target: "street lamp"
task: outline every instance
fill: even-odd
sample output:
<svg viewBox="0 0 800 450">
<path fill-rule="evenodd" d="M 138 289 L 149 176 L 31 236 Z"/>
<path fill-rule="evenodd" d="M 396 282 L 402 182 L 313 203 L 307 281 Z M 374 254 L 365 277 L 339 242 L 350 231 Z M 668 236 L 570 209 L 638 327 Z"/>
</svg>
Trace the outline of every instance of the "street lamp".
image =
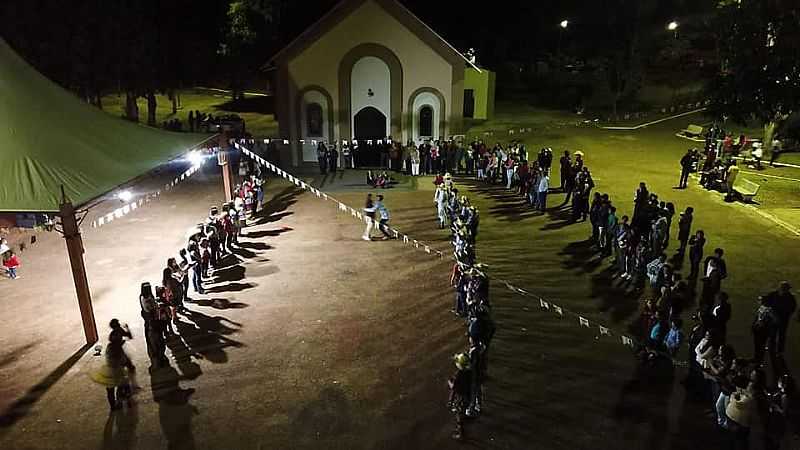
<svg viewBox="0 0 800 450">
<path fill-rule="evenodd" d="M 676 31 L 679 25 L 676 21 L 672 21 L 668 23 L 667 28 L 670 31 Z"/>
<path fill-rule="evenodd" d="M 559 23 L 559 32 L 556 53 L 557 56 L 560 55 L 561 47 L 561 43 L 563 31 L 568 28 L 569 22 L 567 19 L 563 20 Z"/>
</svg>

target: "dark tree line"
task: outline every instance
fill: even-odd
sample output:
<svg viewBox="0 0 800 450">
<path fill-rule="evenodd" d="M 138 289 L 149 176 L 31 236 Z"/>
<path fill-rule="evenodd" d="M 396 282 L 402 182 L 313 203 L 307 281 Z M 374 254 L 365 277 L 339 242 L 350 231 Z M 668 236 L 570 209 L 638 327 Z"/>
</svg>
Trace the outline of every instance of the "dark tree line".
<svg viewBox="0 0 800 450">
<path fill-rule="evenodd" d="M 716 113 L 736 119 L 754 117 L 775 125 L 796 109 L 798 1 L 794 0 L 539 0 L 535 1 L 495 0 L 490 7 L 480 3 L 449 0 L 401 0 L 407 7 L 460 50 L 476 49 L 478 63 L 498 72 L 500 91 L 514 84 L 514 79 L 536 71 L 537 65 L 544 60 L 558 71 L 578 63 L 591 68 L 591 74 L 611 95 L 611 107 L 634 98 L 648 73 L 662 73 L 675 89 L 702 76 L 713 81 L 708 85 Z M 177 109 L 180 88 L 205 84 L 231 89 L 234 100 L 240 99 L 246 85 L 255 78 L 263 85 L 266 75 L 259 69 L 269 57 L 326 13 L 339 0 L 91 0 L 10 0 L 0 3 L 3 38 L 44 74 L 102 109 L 102 96 L 114 92 L 126 98 L 125 116 L 139 121 L 137 99 L 147 98 L 146 121 L 154 125 L 156 94 L 166 94 Z M 674 34 L 664 28 L 672 19 L 680 20 L 680 28 Z M 540 79 L 534 78 L 522 89 L 536 89 Z M 569 28 L 560 29 L 558 23 L 569 19 Z M 776 45 L 765 46 L 769 35 Z M 586 91 L 598 88 L 586 82 Z"/>
<path fill-rule="evenodd" d="M 165 94 L 171 99 L 173 111 L 177 109 L 179 100 L 177 92 L 183 87 L 209 83 L 218 85 L 233 84 L 231 74 L 249 68 L 237 62 L 248 56 L 257 61 L 261 57 L 244 54 L 270 35 L 265 32 L 266 20 L 252 20 L 244 25 L 251 27 L 254 37 L 238 46 L 236 55 L 221 50 L 235 42 L 236 36 L 230 36 L 229 12 L 233 3 L 245 4 L 240 10 L 262 3 L 257 0 L 233 2 L 206 0 L 82 0 L 71 2 L 48 0 L 13 0 L 0 5 L 0 18 L 6 26 L 2 30 L 3 37 L 41 72 L 87 101 L 102 108 L 102 95 L 117 93 L 126 97 L 125 117 L 138 122 L 140 114 L 136 99 L 143 98 L 147 100 L 146 122 L 155 126 L 156 94 Z"/>
</svg>

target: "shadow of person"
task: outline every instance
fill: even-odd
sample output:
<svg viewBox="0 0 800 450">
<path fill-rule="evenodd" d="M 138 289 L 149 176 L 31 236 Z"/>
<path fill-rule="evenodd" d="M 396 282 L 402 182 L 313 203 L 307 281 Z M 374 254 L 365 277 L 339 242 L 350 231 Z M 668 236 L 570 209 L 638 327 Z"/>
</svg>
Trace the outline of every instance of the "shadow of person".
<svg viewBox="0 0 800 450">
<path fill-rule="evenodd" d="M 256 284 L 248 282 L 246 283 L 230 282 L 229 284 L 213 286 L 206 289 L 205 292 L 210 294 L 212 293 L 233 292 L 237 292 L 249 289 L 256 287 Z"/>
<path fill-rule="evenodd" d="M 170 350 L 173 359 L 179 368 L 183 379 L 195 379 L 202 375 L 202 370 L 200 366 L 192 360 L 192 357 L 198 358 L 202 358 L 202 356 L 191 351 L 191 350 L 185 343 L 182 336 L 174 336 L 167 340 L 167 346 Z"/>
<path fill-rule="evenodd" d="M 250 306 L 246 303 L 240 302 L 233 302 L 227 299 L 223 298 L 214 298 L 212 299 L 202 299 L 194 301 L 193 304 L 199 306 L 210 307 L 221 310 L 228 309 L 241 309 Z"/>
<path fill-rule="evenodd" d="M 108 418 L 104 428 L 103 445 L 103 450 L 121 450 L 135 448 L 136 438 L 136 429 L 138 422 L 138 409 L 135 405 L 131 408 L 127 407 L 113 412 Z"/>
<path fill-rule="evenodd" d="M 226 363 L 229 358 L 224 348 L 231 347 L 243 347 L 242 343 L 224 336 L 223 334 L 233 334 L 239 330 L 222 324 L 224 318 L 207 316 L 201 313 L 193 312 L 188 315 L 191 321 L 196 321 L 196 325 L 181 320 L 176 323 L 176 327 L 183 341 L 190 352 L 203 358 L 213 363 Z"/>
<path fill-rule="evenodd" d="M 189 403 L 190 398 L 195 391 L 194 389 L 184 389 L 179 386 L 180 375 L 171 365 L 151 371 L 151 387 L 154 401 L 158 404 L 159 422 L 169 450 L 192 450 L 196 449 L 192 429 L 192 417 L 198 414 L 198 409 Z"/>
</svg>

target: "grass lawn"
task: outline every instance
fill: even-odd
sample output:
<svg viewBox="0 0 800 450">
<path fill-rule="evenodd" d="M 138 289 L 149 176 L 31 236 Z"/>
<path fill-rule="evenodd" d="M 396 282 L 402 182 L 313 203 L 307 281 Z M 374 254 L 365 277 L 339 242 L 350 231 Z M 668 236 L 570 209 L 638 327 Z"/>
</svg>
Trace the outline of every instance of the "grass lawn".
<svg viewBox="0 0 800 450">
<path fill-rule="evenodd" d="M 247 131 L 257 137 L 264 136 L 273 136 L 277 134 L 278 124 L 272 114 L 265 114 L 255 111 L 258 107 L 249 107 L 251 103 L 256 103 L 260 97 L 246 97 L 247 106 L 241 107 L 230 104 L 230 97 L 219 92 L 200 89 L 182 90 L 180 96 L 180 104 L 177 114 L 172 114 L 172 104 L 167 96 L 157 95 L 157 102 L 156 122 L 160 124 L 164 121 L 179 118 L 184 123 L 184 130 L 188 130 L 188 113 L 197 110 L 208 114 L 219 115 L 235 113 L 245 120 Z M 110 114 L 120 116 L 124 114 L 125 96 L 108 95 L 103 98 L 104 110 Z M 146 122 L 147 107 L 145 98 L 139 98 L 138 103 L 140 114 L 140 121 Z"/>
<path fill-rule="evenodd" d="M 548 214 L 538 215 L 503 188 L 460 178 L 459 185 L 482 211 L 477 257 L 489 266 L 498 332 L 491 359 L 493 377 L 487 387 L 487 413 L 474 426 L 476 448 L 621 448 L 694 449 L 700 439 L 707 448 L 722 448 L 721 436 L 715 431 L 712 418 L 703 412 L 710 405 L 687 395 L 678 381 L 685 376 L 685 369 L 644 369 L 635 364 L 628 350 L 616 338 L 600 337 L 597 329 L 580 328 L 575 317 L 558 318 L 554 313 L 539 309 L 538 295 L 619 332 L 638 333 L 637 318 L 642 296 L 633 293 L 614 279 L 606 261 L 597 258 L 586 241 L 591 229 L 588 223 L 570 224 L 566 219 L 566 210 L 557 209 L 563 195 L 550 194 Z M 724 248 L 729 274 L 722 287 L 732 296 L 733 312 L 728 338 L 743 358 L 752 355 L 750 326 L 757 296 L 773 289 L 784 278 L 800 285 L 795 260 L 800 251 L 800 238 L 758 213 L 758 209 L 797 225 L 800 220 L 790 220 L 799 208 L 800 183 L 764 175 L 800 179 L 796 169 L 777 168 L 751 174 L 748 168 L 741 175 L 763 184 L 755 206 L 724 202 L 720 194 L 709 192 L 692 183 L 688 189 L 676 190 L 679 158 L 692 143 L 674 136 L 674 132 L 699 119 L 691 116 L 630 133 L 575 126 L 573 115 L 517 108 L 483 124 L 474 124 L 467 134 L 498 130 L 485 141 L 522 139 L 532 154 L 545 145 L 553 148 L 556 159 L 564 149 L 584 151 L 599 192 L 609 193 L 620 214 L 631 214 L 634 189 L 644 180 L 652 191 L 681 211 L 691 205 L 695 210 L 694 229 L 706 230 L 708 255 L 715 247 Z M 437 229 L 429 177 L 410 181 L 401 176 L 401 189 L 384 191 L 395 227 L 449 254 L 448 234 Z M 793 346 L 800 329 L 793 323 L 786 358 L 790 367 L 798 369 L 800 348 Z M 334 195 L 352 206 L 362 205 L 364 192 L 349 187 Z M 508 281 L 537 295 L 530 298 L 511 293 L 499 280 Z M 531 133 L 507 135 L 506 128 L 532 127 Z M 552 180 L 560 179 L 556 162 Z M 673 239 L 668 252 L 671 257 L 676 245 Z M 682 261 L 673 261 L 686 274 Z"/>
</svg>

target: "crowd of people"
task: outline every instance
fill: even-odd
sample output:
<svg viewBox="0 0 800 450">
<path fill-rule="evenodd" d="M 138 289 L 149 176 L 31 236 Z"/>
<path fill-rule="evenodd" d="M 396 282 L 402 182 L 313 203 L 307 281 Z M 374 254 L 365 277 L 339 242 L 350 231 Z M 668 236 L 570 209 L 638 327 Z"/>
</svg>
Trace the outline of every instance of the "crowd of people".
<svg viewBox="0 0 800 450">
<path fill-rule="evenodd" d="M 475 245 L 479 227 L 479 212 L 466 196 L 461 196 L 449 173 L 444 176 L 435 178 L 436 188 L 434 198 L 437 217 L 442 228 L 449 227 L 454 258 L 450 279 L 451 285 L 454 289 L 454 305 L 451 311 L 465 324 L 465 350 L 454 355 L 455 372 L 448 380 L 449 393 L 448 406 L 454 415 L 455 422 L 454 439 L 462 439 L 464 430 L 463 425 L 466 418 L 476 419 L 481 413 L 483 405 L 483 385 L 488 378 L 488 358 L 491 342 L 495 333 L 495 325 L 491 315 L 491 305 L 489 295 L 489 278 L 485 271 L 485 266 L 477 262 Z"/>
<path fill-rule="evenodd" d="M 248 220 L 257 213 L 263 202 L 264 177 L 252 174 L 247 176 L 241 184 L 235 186 L 232 201 L 223 204 L 221 208 L 215 206 L 211 207 L 208 216 L 189 236 L 185 247 L 180 249 L 175 257 L 168 258 L 160 281 L 155 287 L 149 282 L 143 282 L 140 287 L 139 297 L 140 313 L 144 323 L 144 338 L 152 369 L 169 366 L 166 350 L 168 341 L 178 334 L 177 326 L 180 316 L 188 313 L 185 305 L 193 300 L 189 296 L 190 289 L 199 295 L 205 294 L 205 286 L 215 281 L 215 272 L 225 267 L 227 257 L 234 254 L 239 244 L 239 237 Z M 96 382 L 106 387 L 111 411 L 117 410 L 125 404 L 131 406 L 131 394 L 135 385 L 135 368 L 123 348 L 125 341 L 133 338 L 128 326 L 113 318 L 110 324 L 112 330 L 106 346 L 104 365 L 91 376 Z"/>
<path fill-rule="evenodd" d="M 703 230 L 693 230 L 694 208 L 688 207 L 675 218 L 677 210 L 673 203 L 661 199 L 642 182 L 634 193 L 632 217 L 619 214 L 609 195 L 593 191 L 595 186 L 581 152 L 566 153 L 560 158 L 561 190 L 565 195 L 562 206 L 567 206 L 571 197 L 571 220 L 589 220 L 592 230 L 589 239 L 600 258 L 609 258 L 614 277 L 621 285 L 645 295 L 641 313 L 642 345 L 636 353 L 646 365 L 660 358 L 676 359 L 682 348 L 688 347 L 689 375 L 684 383 L 697 397 L 710 399 L 709 409 L 714 411 L 718 425 L 726 434 L 734 448 L 746 448 L 750 438 L 750 430 L 759 415 L 765 449 L 778 449 L 786 431 L 787 402 L 792 393 L 793 380 L 782 357 L 789 322 L 796 309 L 796 302 L 788 282 L 782 282 L 778 289 L 760 297 L 751 330 L 754 346 L 749 358 L 737 357 L 733 347 L 726 341 L 727 325 L 732 313 L 728 294 L 722 288 L 728 273 L 723 248 L 716 248 L 707 255 L 705 250 L 707 238 Z M 505 149 L 498 145 L 479 154 L 476 177 L 488 183 L 501 183 L 515 194 L 524 196 L 533 207 L 543 211 L 547 206 L 547 194 L 555 190 L 549 184 L 553 150 L 543 148 L 534 161 L 527 161 L 527 154 L 515 145 Z M 474 232 L 466 224 L 471 221 L 467 197 L 459 198 L 450 174 L 434 178 L 437 185 L 434 197 L 440 227 L 451 224 L 457 259 L 453 280 L 458 285 L 455 313 L 471 315 L 470 304 L 484 305 L 484 296 L 469 297 L 472 276 L 484 281 L 485 276 L 474 263 Z M 462 416 L 470 416 L 480 410 L 478 381 L 468 384 L 463 381 L 472 366 L 471 350 L 455 358 L 459 370 L 451 383 L 455 398 L 468 398 Z M 682 160 L 679 187 L 684 187 L 689 173 L 697 169 L 699 159 L 697 150 L 689 150 Z M 670 262 L 667 257 L 673 221 L 677 222 L 677 246 Z M 678 269 L 688 256 L 688 274 L 683 278 Z M 693 323 L 689 331 L 683 331 L 687 315 Z M 462 415 L 456 416 L 459 435 Z M 477 361 L 478 370 L 485 362 Z M 477 381 L 483 378 L 470 373 Z"/>
</svg>

